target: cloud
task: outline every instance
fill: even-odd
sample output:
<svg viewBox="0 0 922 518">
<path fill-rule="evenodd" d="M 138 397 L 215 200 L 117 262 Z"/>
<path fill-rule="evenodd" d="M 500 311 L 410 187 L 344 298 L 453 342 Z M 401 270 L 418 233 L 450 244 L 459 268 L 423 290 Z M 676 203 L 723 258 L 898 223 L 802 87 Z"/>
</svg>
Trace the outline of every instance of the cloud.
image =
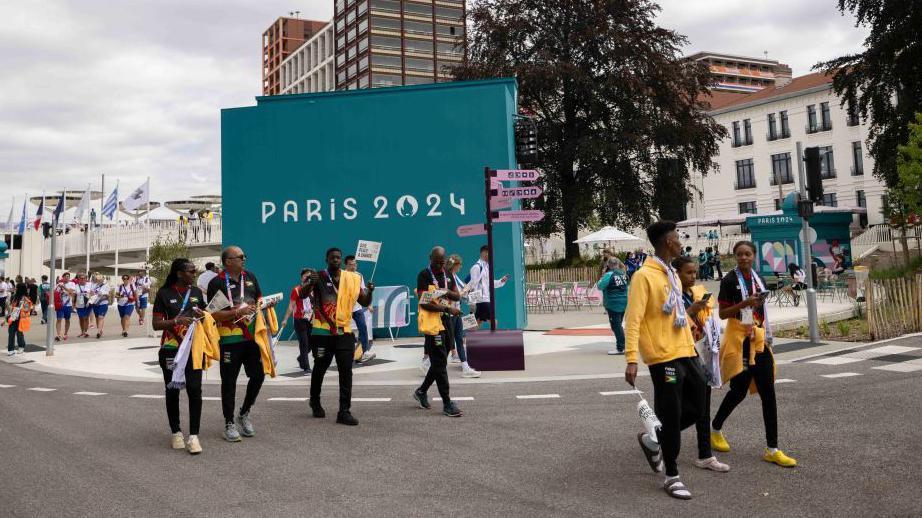
<svg viewBox="0 0 922 518">
<path fill-rule="evenodd" d="M 275 18 L 299 8 L 302 18 L 327 20 L 332 16 L 333 0 L 19 0 L 0 3 L 0 129 L 0 221 L 8 215 L 11 196 L 17 196 L 17 215 L 24 195 L 84 188 L 88 182 L 98 189 L 100 174 L 105 173 L 108 189 L 116 178 L 126 192 L 152 177 L 153 199 L 162 200 L 220 191 L 220 108 L 254 105 L 254 97 L 260 93 L 261 34 Z M 768 49 L 770 57 L 792 65 L 795 75 L 807 73 L 814 62 L 859 49 L 867 31 L 853 28 L 853 18 L 840 16 L 833 0 L 731 0 L 663 0 L 658 22 L 690 37 L 686 51 L 709 50 L 756 56 Z"/>
</svg>

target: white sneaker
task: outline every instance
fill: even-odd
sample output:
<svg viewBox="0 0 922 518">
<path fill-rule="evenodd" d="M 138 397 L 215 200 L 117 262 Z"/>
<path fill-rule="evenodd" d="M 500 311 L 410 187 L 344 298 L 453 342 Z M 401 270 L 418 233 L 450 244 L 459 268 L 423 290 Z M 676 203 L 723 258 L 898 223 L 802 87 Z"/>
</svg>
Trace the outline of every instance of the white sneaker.
<svg viewBox="0 0 922 518">
<path fill-rule="evenodd" d="M 186 446 L 182 432 L 176 432 L 171 435 L 171 445 L 173 449 L 185 449 Z"/>
<path fill-rule="evenodd" d="M 480 372 L 472 368 L 466 364 L 462 364 L 462 371 L 461 376 L 464 378 L 478 378 L 482 375 Z"/>
<path fill-rule="evenodd" d="M 459 357 L 456 353 L 453 353 L 450 357 L 450 363 L 453 364 L 458 364 L 462 363 Z"/>
<path fill-rule="evenodd" d="M 186 444 L 186 448 L 189 453 L 193 455 L 201 454 L 202 449 L 197 435 L 190 435 L 187 443 Z"/>
<path fill-rule="evenodd" d="M 716 457 L 713 456 L 706 459 L 696 459 L 694 462 L 696 466 L 702 469 L 712 470 L 718 472 L 724 473 L 730 471 L 730 466 L 717 460 Z"/>
<path fill-rule="evenodd" d="M 376 354 L 372 351 L 370 350 L 362 354 L 361 362 L 366 362 L 372 360 L 376 358 Z"/>
<path fill-rule="evenodd" d="M 430 366 L 430 361 L 427 355 L 421 361 L 419 366 L 419 370 L 420 376 L 425 377 L 428 373 Z"/>
<path fill-rule="evenodd" d="M 11 351 L 13 350 L 7 352 L 8 357 L 9 356 L 13 356 L 15 353 L 15 351 Z"/>
<path fill-rule="evenodd" d="M 22 354 L 25 352 L 23 348 L 20 348 L 16 350 L 16 353 L 21 355 Z"/>
</svg>

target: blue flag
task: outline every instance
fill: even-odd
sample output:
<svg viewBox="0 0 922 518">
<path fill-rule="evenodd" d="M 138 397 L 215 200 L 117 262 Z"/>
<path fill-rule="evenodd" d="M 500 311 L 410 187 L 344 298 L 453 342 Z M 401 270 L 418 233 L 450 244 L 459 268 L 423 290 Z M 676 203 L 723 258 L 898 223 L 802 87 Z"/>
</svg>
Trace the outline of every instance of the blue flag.
<svg viewBox="0 0 922 518">
<path fill-rule="evenodd" d="M 118 186 L 117 185 L 105 202 L 102 209 L 102 215 L 110 220 L 114 219 L 115 213 L 118 207 Z"/>
<path fill-rule="evenodd" d="M 18 228 L 18 232 L 20 235 L 24 235 L 26 227 L 26 212 L 27 202 L 28 196 L 24 200 L 21 218 Z"/>
<path fill-rule="evenodd" d="M 66 199 L 65 198 L 66 192 L 62 192 L 57 204 L 53 212 L 52 219 L 53 217 L 53 224 L 56 226 L 63 211 L 66 203 Z"/>
</svg>

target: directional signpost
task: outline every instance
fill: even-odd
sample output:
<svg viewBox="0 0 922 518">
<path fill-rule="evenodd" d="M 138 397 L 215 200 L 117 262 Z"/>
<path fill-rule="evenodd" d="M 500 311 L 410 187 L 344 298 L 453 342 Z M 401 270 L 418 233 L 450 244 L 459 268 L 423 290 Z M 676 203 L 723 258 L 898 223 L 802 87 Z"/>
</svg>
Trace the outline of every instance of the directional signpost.
<svg viewBox="0 0 922 518">
<path fill-rule="evenodd" d="M 506 211 L 498 212 L 494 211 L 492 214 L 492 220 L 497 223 L 508 222 L 533 222 L 542 220 L 544 217 L 544 213 L 539 210 L 517 210 L 515 211 Z"/>
</svg>

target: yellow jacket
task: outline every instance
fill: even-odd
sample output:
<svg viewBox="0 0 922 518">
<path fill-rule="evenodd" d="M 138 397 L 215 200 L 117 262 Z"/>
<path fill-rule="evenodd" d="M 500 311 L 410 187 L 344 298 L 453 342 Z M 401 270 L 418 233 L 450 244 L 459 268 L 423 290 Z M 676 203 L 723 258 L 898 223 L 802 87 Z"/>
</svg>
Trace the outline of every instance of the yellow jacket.
<svg viewBox="0 0 922 518">
<path fill-rule="evenodd" d="M 211 366 L 212 360 L 216 361 L 220 359 L 219 335 L 216 323 L 210 313 L 204 313 L 204 316 L 195 327 L 190 351 L 192 362 L 193 370 L 203 370 L 203 364 L 206 371 Z"/>
<path fill-rule="evenodd" d="M 747 336 L 747 327 L 737 318 L 729 318 L 727 324 L 720 349 L 720 360 L 721 378 L 723 383 L 728 383 L 730 379 L 742 372 L 743 368 L 743 344 Z M 772 355 L 771 349 L 765 347 L 765 331 L 763 327 L 755 326 L 753 330 L 753 335 L 750 339 L 749 356 L 749 364 L 754 364 L 756 355 L 767 350 Z M 754 379 L 749 388 L 750 393 L 756 393 L 756 387 Z M 776 363 L 773 374 L 777 372 Z"/>
<path fill-rule="evenodd" d="M 674 326 L 675 313 L 667 314 L 662 311 L 671 288 L 666 270 L 655 260 L 649 257 L 631 279 L 625 316 L 626 340 L 626 362 L 635 364 L 638 359 L 638 352 L 646 365 L 658 364 L 680 358 L 696 356 L 692 334 L 688 325 L 678 327 Z"/>
<path fill-rule="evenodd" d="M 357 273 L 341 270 L 339 284 L 337 288 L 337 301 L 335 321 L 337 327 L 342 328 L 345 333 L 351 333 L 352 310 L 356 303 L 361 291 L 361 277 Z M 326 318 L 319 316 L 324 307 L 320 304 L 315 309 L 312 324 L 313 328 L 329 329 L 329 324 Z"/>
<path fill-rule="evenodd" d="M 278 331 L 278 323 L 275 308 L 272 307 L 265 310 L 260 310 L 256 312 L 255 331 L 255 341 L 259 347 L 264 373 L 275 379 L 277 374 L 270 343 L 271 337 L 275 335 Z M 269 318 L 263 316 L 264 311 Z"/>
</svg>

